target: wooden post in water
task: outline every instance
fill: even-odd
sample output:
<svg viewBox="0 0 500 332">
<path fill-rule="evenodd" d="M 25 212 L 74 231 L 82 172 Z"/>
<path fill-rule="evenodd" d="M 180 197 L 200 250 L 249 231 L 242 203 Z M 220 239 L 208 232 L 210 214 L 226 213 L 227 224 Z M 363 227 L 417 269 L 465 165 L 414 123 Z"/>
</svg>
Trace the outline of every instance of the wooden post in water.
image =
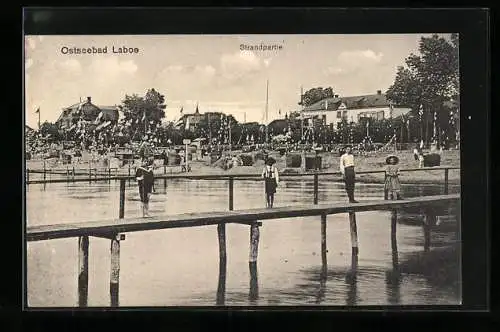
<svg viewBox="0 0 500 332">
<path fill-rule="evenodd" d="M 111 168 L 108 168 L 108 179 L 110 183 L 111 181 Z"/>
<path fill-rule="evenodd" d="M 120 179 L 120 200 L 119 213 L 119 217 L 120 219 L 124 218 L 124 214 L 125 198 L 125 179 Z"/>
<path fill-rule="evenodd" d="M 73 165 L 72 170 L 72 179 L 74 182 L 75 176 L 75 168 Z"/>
<path fill-rule="evenodd" d="M 430 250 L 431 242 L 431 228 L 434 223 L 435 222 L 433 213 L 430 208 L 425 211 L 423 226 L 424 236 L 424 251 L 428 251 Z"/>
<path fill-rule="evenodd" d="M 82 236 L 78 238 L 79 254 L 78 284 L 78 305 L 81 307 L 87 307 L 88 303 L 88 265 L 89 243 L 89 236 Z"/>
<path fill-rule="evenodd" d="M 257 222 L 253 222 L 251 225 L 250 234 L 250 246 L 249 261 L 250 283 L 250 287 L 249 298 L 252 302 L 258 298 L 258 288 L 257 265 L 257 261 L 259 240 L 260 234 L 259 230 L 259 226 Z"/>
<path fill-rule="evenodd" d="M 226 277 L 227 261 L 226 244 L 225 223 L 220 223 L 217 225 L 219 248 L 219 276 L 217 293 L 216 304 L 219 305 L 224 305 L 225 299 Z"/>
<path fill-rule="evenodd" d="M 110 247 L 111 255 L 111 262 L 110 285 L 110 303 L 111 307 L 119 307 L 119 283 L 120 261 L 120 238 L 118 234 L 117 236 L 111 239 L 111 249 Z"/>
<path fill-rule="evenodd" d="M 448 193 L 449 172 L 449 169 L 447 168 L 445 168 L 445 173 L 444 182 L 445 180 L 444 189 L 444 194 L 447 195 Z"/>
<path fill-rule="evenodd" d="M 385 187 L 385 182 L 387 179 L 387 174 L 385 171 L 384 175 L 385 173 L 384 182 L 384 200 L 388 200 L 388 191 Z"/>
<path fill-rule="evenodd" d="M 398 259 L 397 238 L 397 209 L 396 211 L 395 209 L 391 211 L 391 247 L 393 266 L 393 270 L 395 270 L 398 265 Z"/>
<path fill-rule="evenodd" d="M 234 191 L 233 189 L 234 179 L 231 175 L 229 178 L 229 210 L 232 211 L 234 207 L 233 203 L 234 199 Z"/>
<path fill-rule="evenodd" d="M 67 165 L 66 170 L 66 179 L 68 183 L 69 181 L 69 169 Z"/>
<path fill-rule="evenodd" d="M 257 222 L 252 222 L 250 230 L 250 248 L 249 259 L 249 263 L 253 263 L 256 264 L 258 255 L 258 248 L 260 235 L 259 226 Z"/>
<path fill-rule="evenodd" d="M 44 159 L 43 166 L 43 180 L 46 180 L 46 163 Z"/>
<path fill-rule="evenodd" d="M 321 247 L 322 267 L 323 273 L 326 273 L 327 267 L 327 246 L 326 239 L 327 215 L 322 213 L 321 218 Z"/>
<path fill-rule="evenodd" d="M 250 283 L 250 288 L 249 297 L 250 301 L 255 301 L 258 297 L 258 285 L 257 262 L 258 250 L 259 238 L 260 236 L 258 223 L 254 222 L 251 226 L 250 235 L 250 250 L 249 261 Z"/>
<path fill-rule="evenodd" d="M 314 203 L 315 205 L 318 204 L 318 175 L 316 172 L 314 175 Z"/>
<path fill-rule="evenodd" d="M 358 255 L 359 251 L 358 246 L 357 229 L 356 220 L 356 216 L 354 212 L 349 212 L 350 230 L 351 241 L 352 249 L 352 255 Z"/>
<path fill-rule="evenodd" d="M 29 180 L 29 170 L 30 169 L 26 168 L 26 184 L 28 184 Z"/>
</svg>

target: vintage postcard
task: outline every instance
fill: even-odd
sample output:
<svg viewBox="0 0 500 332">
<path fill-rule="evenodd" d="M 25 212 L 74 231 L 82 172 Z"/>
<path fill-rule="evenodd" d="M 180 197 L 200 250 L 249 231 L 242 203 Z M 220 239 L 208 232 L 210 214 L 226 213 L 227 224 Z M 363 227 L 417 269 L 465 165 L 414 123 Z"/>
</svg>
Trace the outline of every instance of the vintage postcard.
<svg viewBox="0 0 500 332">
<path fill-rule="evenodd" d="M 460 202 L 460 110 L 459 33 L 414 33 L 410 34 L 134 35 L 25 35 L 25 100 L 26 304 L 28 308 L 68 307 L 281 306 L 461 305 L 462 300 Z"/>
</svg>

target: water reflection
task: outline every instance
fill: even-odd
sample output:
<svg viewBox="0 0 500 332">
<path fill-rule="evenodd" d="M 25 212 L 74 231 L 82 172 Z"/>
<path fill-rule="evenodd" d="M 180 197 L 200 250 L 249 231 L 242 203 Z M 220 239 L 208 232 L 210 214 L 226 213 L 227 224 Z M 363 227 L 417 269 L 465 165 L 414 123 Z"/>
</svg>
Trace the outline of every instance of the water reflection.
<svg viewBox="0 0 500 332">
<path fill-rule="evenodd" d="M 399 268 L 398 250 L 397 239 L 397 230 L 396 215 L 397 211 L 392 211 L 393 217 L 392 215 L 393 220 L 391 222 L 391 246 L 392 266 L 392 270 L 386 271 L 386 279 L 385 277 L 387 300 L 388 304 L 401 304 L 400 290 L 401 276 Z"/>
<path fill-rule="evenodd" d="M 348 285 L 348 289 L 346 293 L 346 306 L 353 306 L 357 305 L 357 285 L 358 263 L 358 255 L 352 253 L 351 258 L 351 266 L 350 270 L 346 273 L 345 280 L 346 284 Z"/>
</svg>

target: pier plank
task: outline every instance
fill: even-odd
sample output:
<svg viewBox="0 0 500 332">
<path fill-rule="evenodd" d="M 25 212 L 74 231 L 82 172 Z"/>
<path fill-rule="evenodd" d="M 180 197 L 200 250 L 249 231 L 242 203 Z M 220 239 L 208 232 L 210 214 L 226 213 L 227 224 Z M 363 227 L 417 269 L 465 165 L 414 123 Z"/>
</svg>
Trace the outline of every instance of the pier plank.
<svg viewBox="0 0 500 332">
<path fill-rule="evenodd" d="M 275 219 L 334 214 L 341 213 L 380 210 L 391 210 L 395 208 L 411 207 L 425 205 L 430 205 L 461 200 L 459 194 L 449 194 L 418 197 L 402 200 L 387 201 L 387 200 L 361 202 L 357 203 L 337 202 L 296 206 L 279 207 L 271 209 L 265 208 L 215 212 L 188 213 L 176 215 L 167 215 L 148 218 L 134 217 L 130 218 L 69 223 L 65 223 L 50 225 L 31 226 L 27 227 L 26 237 L 27 241 L 35 241 L 84 236 L 91 236 L 103 234 L 123 233 L 161 229 L 188 227 L 195 227 L 209 225 L 216 225 L 220 223 L 237 223 Z"/>
</svg>

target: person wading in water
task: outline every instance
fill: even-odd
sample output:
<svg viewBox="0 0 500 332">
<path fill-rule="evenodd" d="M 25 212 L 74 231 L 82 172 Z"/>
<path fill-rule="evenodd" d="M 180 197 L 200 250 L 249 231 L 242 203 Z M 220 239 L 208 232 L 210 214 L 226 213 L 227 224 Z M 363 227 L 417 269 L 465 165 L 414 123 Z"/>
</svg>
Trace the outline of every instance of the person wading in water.
<svg viewBox="0 0 500 332">
<path fill-rule="evenodd" d="M 137 168 L 136 174 L 136 178 L 138 182 L 139 191 L 141 202 L 142 207 L 143 217 L 150 217 L 149 212 L 149 200 L 152 193 L 154 189 L 154 181 L 153 164 L 152 159 L 147 159 L 149 160 L 143 162 L 141 166 Z"/>
<path fill-rule="evenodd" d="M 358 203 L 354 198 L 355 178 L 354 161 L 354 157 L 351 152 L 351 147 L 347 146 L 344 154 L 340 158 L 340 170 L 342 174 L 345 183 L 345 187 L 350 203 Z"/>
<path fill-rule="evenodd" d="M 274 199 L 274 195 L 276 191 L 276 188 L 279 183 L 279 174 L 277 169 L 274 165 L 276 161 L 271 157 L 266 160 L 266 164 L 262 173 L 262 178 L 264 178 L 265 184 L 266 203 L 266 207 L 271 208 L 273 207 Z"/>
</svg>

